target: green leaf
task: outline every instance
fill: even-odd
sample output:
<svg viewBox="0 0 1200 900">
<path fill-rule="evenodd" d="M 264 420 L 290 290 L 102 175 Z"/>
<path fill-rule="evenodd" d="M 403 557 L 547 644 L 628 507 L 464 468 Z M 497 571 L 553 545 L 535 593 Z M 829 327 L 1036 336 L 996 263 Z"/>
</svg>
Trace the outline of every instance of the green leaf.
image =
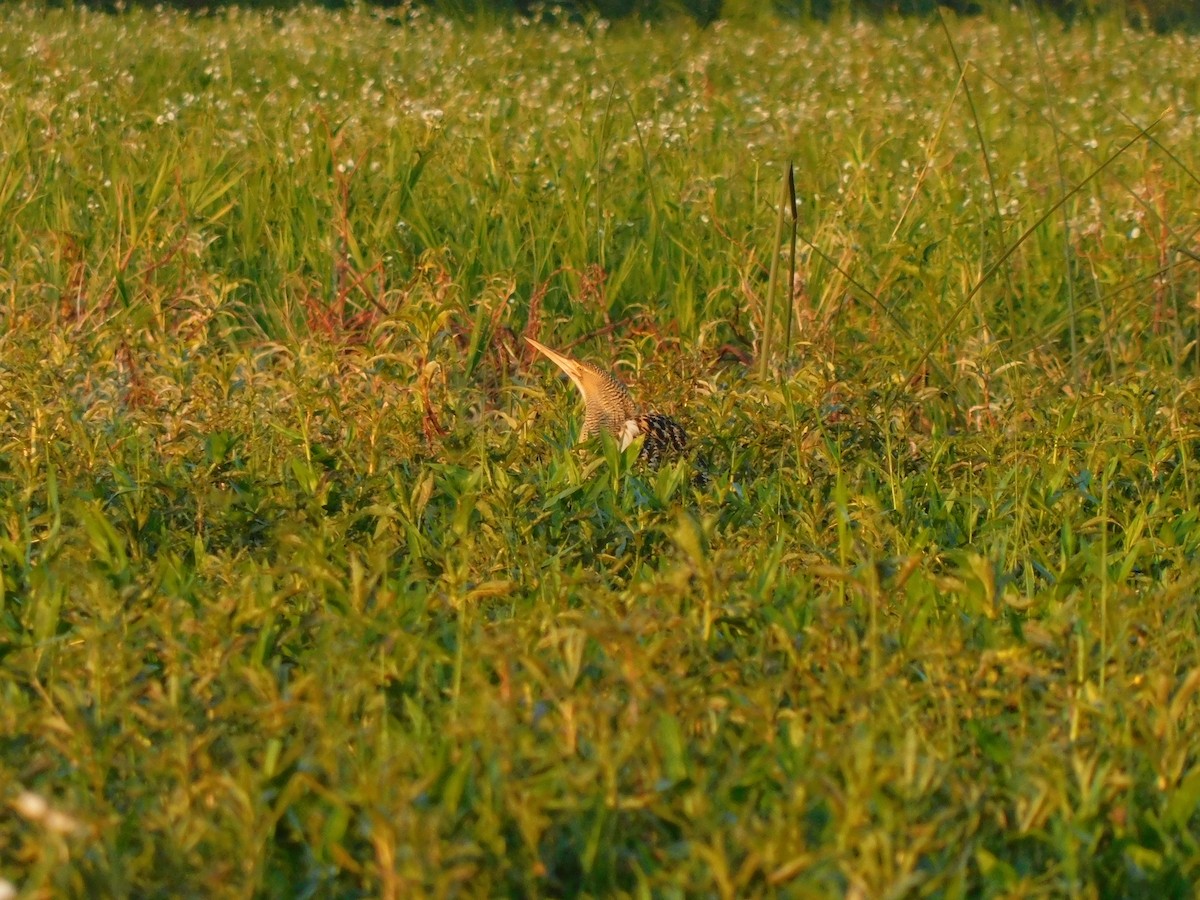
<svg viewBox="0 0 1200 900">
<path fill-rule="evenodd" d="M 659 787 L 667 787 L 678 783 L 688 778 L 688 769 L 686 759 L 686 745 L 677 719 L 665 713 L 659 716 L 656 729 L 657 743 L 662 761 L 667 784 Z"/>
</svg>

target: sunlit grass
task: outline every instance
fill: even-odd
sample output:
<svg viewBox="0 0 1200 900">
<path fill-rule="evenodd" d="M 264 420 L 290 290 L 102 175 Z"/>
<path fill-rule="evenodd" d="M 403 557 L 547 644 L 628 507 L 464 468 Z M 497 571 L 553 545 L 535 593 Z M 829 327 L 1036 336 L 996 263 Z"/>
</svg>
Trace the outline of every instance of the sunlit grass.
<svg viewBox="0 0 1200 900">
<path fill-rule="evenodd" d="M 115 17 L 8 6 L 0 14 L 0 880 L 31 896 L 785 895 L 790 896 L 1182 896 L 1200 876 L 1198 398 L 1200 44 L 1193 38 L 1039 22 L 1040 59 L 1025 20 L 949 22 L 927 23 L 743 26 L 475 26 L 358 11 L 193 17 L 141 11 Z M 686 463 L 643 472 L 608 444 L 575 450 L 576 396 L 526 355 L 523 332 L 613 365 L 642 402 L 681 418 L 710 464 L 712 485 L 694 491 Z M 770 366 L 755 365 L 786 161 L 796 162 L 800 247 L 791 346 L 782 346 L 788 261 L 781 245 Z M 1103 166 L 1059 212 L 1038 219 Z"/>
</svg>

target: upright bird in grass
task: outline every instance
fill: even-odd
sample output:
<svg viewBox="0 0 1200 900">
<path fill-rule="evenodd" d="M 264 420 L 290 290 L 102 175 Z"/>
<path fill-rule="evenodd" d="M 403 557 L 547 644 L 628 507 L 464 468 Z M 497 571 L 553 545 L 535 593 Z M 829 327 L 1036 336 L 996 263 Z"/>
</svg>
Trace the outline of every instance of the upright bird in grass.
<svg viewBox="0 0 1200 900">
<path fill-rule="evenodd" d="M 665 457 L 682 455 L 687 447 L 687 435 L 682 426 L 669 416 L 654 412 L 638 414 L 627 389 L 614 375 L 597 365 L 562 355 L 531 338 L 525 337 L 530 344 L 559 367 L 579 389 L 585 404 L 585 415 L 580 437 L 580 442 L 599 432 L 606 432 L 618 439 L 621 450 L 625 449 L 638 437 L 645 436 L 639 457 L 656 468 Z"/>
</svg>

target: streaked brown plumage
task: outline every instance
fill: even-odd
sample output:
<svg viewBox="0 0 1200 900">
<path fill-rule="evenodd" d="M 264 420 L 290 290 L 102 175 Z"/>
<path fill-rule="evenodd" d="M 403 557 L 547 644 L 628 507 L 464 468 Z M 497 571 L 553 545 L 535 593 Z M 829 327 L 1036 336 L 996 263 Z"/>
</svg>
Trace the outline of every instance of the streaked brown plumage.
<svg viewBox="0 0 1200 900">
<path fill-rule="evenodd" d="M 579 390 L 585 402 L 585 416 L 579 440 L 583 441 L 601 431 L 614 435 L 623 451 L 638 437 L 645 436 L 639 458 L 656 468 L 663 459 L 683 454 L 687 447 L 687 435 L 682 426 L 671 417 L 658 413 L 638 414 L 627 389 L 615 376 L 595 364 L 571 358 L 549 348 L 528 336 L 526 341 L 553 362 L 569 377 Z"/>
</svg>

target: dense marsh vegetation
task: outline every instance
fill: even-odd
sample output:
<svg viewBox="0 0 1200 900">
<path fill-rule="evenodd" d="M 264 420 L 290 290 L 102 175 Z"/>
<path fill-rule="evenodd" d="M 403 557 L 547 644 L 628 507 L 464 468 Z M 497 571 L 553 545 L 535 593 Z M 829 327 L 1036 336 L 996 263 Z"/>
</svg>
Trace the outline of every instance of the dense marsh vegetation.
<svg viewBox="0 0 1200 900">
<path fill-rule="evenodd" d="M 0 890 L 31 896 L 556 896 L 1185 896 L 1200 876 L 1199 401 L 1200 41 L 1031 20 L 689 26 L 456 24 L 425 13 L 101 14 L 4 6 L 0 28 Z M 617 367 L 638 398 L 685 420 L 713 466 L 713 484 L 694 491 L 686 463 L 646 473 L 606 444 L 572 448 L 580 413 L 574 392 L 521 345 L 522 333 Z M 799 271 L 788 300 L 779 297 L 768 376 L 757 369 L 782 165 L 797 164 Z"/>
</svg>

